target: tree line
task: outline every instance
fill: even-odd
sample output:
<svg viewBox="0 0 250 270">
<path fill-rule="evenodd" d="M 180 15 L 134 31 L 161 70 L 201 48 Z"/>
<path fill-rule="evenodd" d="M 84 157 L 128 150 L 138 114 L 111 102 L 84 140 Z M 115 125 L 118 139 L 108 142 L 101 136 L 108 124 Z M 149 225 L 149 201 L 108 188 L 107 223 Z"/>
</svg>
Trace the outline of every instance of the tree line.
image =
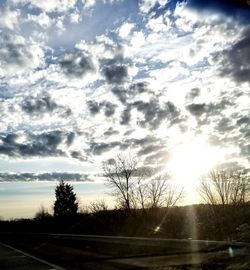
<svg viewBox="0 0 250 270">
<path fill-rule="evenodd" d="M 180 206 L 184 194 L 183 189 L 175 185 L 167 175 L 159 173 L 156 169 L 139 168 L 137 159 L 129 156 L 120 156 L 103 163 L 103 175 L 106 185 L 110 187 L 110 192 L 115 198 L 117 203 L 115 209 L 109 209 L 105 201 L 97 200 L 91 203 L 87 211 L 80 211 L 77 196 L 72 185 L 63 181 L 59 182 L 55 189 L 55 200 L 53 208 L 54 212 L 52 217 L 43 207 L 39 210 L 33 221 L 29 221 L 30 226 L 23 226 L 27 229 L 32 230 L 59 231 L 75 233 L 108 234 L 119 235 L 168 237 L 177 238 L 218 239 L 222 240 L 231 239 L 250 240 L 250 177 L 241 170 L 214 170 L 203 176 L 199 184 L 198 192 L 203 200 L 201 204 L 189 206 Z M 191 233 L 194 227 L 197 232 L 195 236 Z"/>
</svg>

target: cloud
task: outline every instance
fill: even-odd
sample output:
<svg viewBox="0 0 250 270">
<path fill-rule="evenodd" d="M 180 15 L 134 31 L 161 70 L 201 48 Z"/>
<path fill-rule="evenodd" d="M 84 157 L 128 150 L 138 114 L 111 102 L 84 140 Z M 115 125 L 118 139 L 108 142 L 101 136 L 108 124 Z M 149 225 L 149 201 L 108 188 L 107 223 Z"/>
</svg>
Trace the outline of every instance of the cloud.
<svg viewBox="0 0 250 270">
<path fill-rule="evenodd" d="M 104 136 L 109 137 L 110 136 L 119 134 L 120 133 L 116 130 L 114 130 L 111 126 L 109 129 L 104 132 Z"/>
<path fill-rule="evenodd" d="M 119 29 L 118 34 L 121 38 L 125 38 L 129 35 L 131 31 L 131 30 L 136 26 L 132 23 L 124 22 L 126 23 L 123 23 L 121 27 Z"/>
<path fill-rule="evenodd" d="M 32 133 L 24 134 L 17 134 L 13 133 L 5 134 L 1 134 L 0 139 L 1 142 L 0 147 L 0 154 L 15 158 L 22 157 L 22 158 L 35 157 L 65 156 L 66 154 L 61 145 L 65 144 L 69 145 L 73 142 L 74 138 L 71 132 L 67 133 L 59 130 L 54 130 L 56 131 L 45 132 L 38 134 L 30 134 Z"/>
<path fill-rule="evenodd" d="M 0 20 L 0 28 L 7 28 L 11 30 L 15 30 L 13 29 L 18 26 L 18 20 L 20 15 L 20 11 L 18 10 L 10 10 L 9 8 L 1 7 L 0 8 L 0 15 L 1 13 Z"/>
<path fill-rule="evenodd" d="M 17 35 L 4 35 L 0 33 L 0 76 L 2 71 L 2 73 L 7 75 L 12 75 L 12 73 L 16 74 L 34 69 L 43 64 L 43 58 L 44 54 L 40 46 L 33 42 L 26 40 L 21 36 Z"/>
<path fill-rule="evenodd" d="M 121 86 L 118 86 L 114 87 L 111 89 L 112 93 L 116 96 L 121 103 L 126 104 L 130 101 L 134 99 L 137 95 L 139 95 L 143 93 L 149 92 L 148 87 L 148 83 L 141 81 L 139 82 L 137 82 L 133 83 L 126 88 Z"/>
<path fill-rule="evenodd" d="M 162 166 L 166 165 L 169 155 L 168 151 L 164 149 L 163 150 L 157 151 L 156 151 L 152 154 L 147 156 L 144 161 L 144 164 L 147 165 L 155 165 L 159 166 L 164 165 Z"/>
<path fill-rule="evenodd" d="M 35 15 L 28 14 L 28 16 L 27 20 L 33 22 L 31 23 L 36 23 L 40 25 L 41 27 L 47 29 L 45 28 L 49 28 L 52 24 L 52 19 L 44 12 L 39 13 L 41 14 Z"/>
<path fill-rule="evenodd" d="M 232 126 L 232 121 L 230 119 L 223 117 L 219 122 L 217 125 L 216 130 L 222 133 L 223 133 L 232 131 L 234 128 L 233 124 Z"/>
<path fill-rule="evenodd" d="M 151 11 L 152 11 L 153 8 L 157 7 L 161 7 L 168 3 L 169 1 L 170 0 L 165 1 L 167 0 L 139 0 L 139 8 L 142 13 L 147 13 Z"/>
<path fill-rule="evenodd" d="M 110 102 L 106 101 L 98 102 L 90 100 L 87 103 L 88 108 L 91 114 L 94 115 L 100 113 L 101 110 L 103 110 L 106 117 L 110 117 L 110 116 L 114 115 L 116 107 L 117 107 L 116 105 Z"/>
<path fill-rule="evenodd" d="M 231 76 L 235 81 L 239 83 L 250 82 L 250 28 L 249 28 L 243 32 L 241 39 L 234 44 L 230 49 L 225 50 L 220 54 L 215 57 L 219 61 L 221 65 L 220 70 L 220 75 L 223 76 Z"/>
<path fill-rule="evenodd" d="M 106 142 L 94 142 L 90 143 L 89 147 L 88 152 L 89 153 L 93 155 L 101 155 L 106 152 L 108 152 L 112 150 L 114 150 L 115 147 L 119 147 L 119 148 L 123 147 L 127 148 L 123 143 L 114 141 L 115 142 L 104 143 Z"/>
<path fill-rule="evenodd" d="M 66 53 L 60 60 L 59 58 L 59 63 L 62 70 L 65 75 L 70 78 L 83 78 L 87 73 L 95 71 L 94 70 L 94 66 L 90 56 L 81 51 L 75 51 L 70 53 Z"/>
<path fill-rule="evenodd" d="M 121 115 L 120 124 L 123 125 L 128 125 L 130 123 L 131 117 L 131 106 L 128 105 L 123 111 Z"/>
<path fill-rule="evenodd" d="M 197 10 L 209 11 L 211 12 L 216 11 L 226 15 L 237 15 L 241 14 L 241 16 L 247 19 L 247 15 L 249 15 L 250 5 L 249 1 L 245 0 L 237 0 L 239 1 L 231 0 L 221 0 L 219 1 L 215 0 L 205 1 L 207 2 L 196 0 L 189 0 L 188 2 L 188 6 L 192 8 L 199 9 Z"/>
<path fill-rule="evenodd" d="M 58 106 L 51 98 L 50 96 L 43 96 L 39 98 L 31 97 L 27 98 L 22 102 L 21 107 L 23 111 L 29 114 L 34 115 L 39 115 L 48 112 L 53 112 Z"/>
<path fill-rule="evenodd" d="M 113 53 L 113 57 L 111 58 L 104 59 L 100 59 L 101 72 L 106 80 L 108 84 L 115 84 L 119 85 L 125 83 L 128 79 L 129 74 L 128 73 L 128 67 L 124 63 L 123 49 L 121 46 L 117 46 L 114 50 Z"/>
<path fill-rule="evenodd" d="M 223 111 L 224 110 L 229 107 L 231 107 L 235 105 L 235 103 L 225 98 L 222 98 L 222 99 L 218 101 L 215 103 L 211 102 L 206 104 L 207 103 L 192 103 L 187 105 L 186 108 L 191 114 L 197 117 L 200 117 L 204 114 L 206 117 L 209 116 L 221 115 Z"/>
<path fill-rule="evenodd" d="M 72 114 L 72 110 L 68 107 L 57 104 L 51 97 L 51 96 L 46 93 L 38 96 L 28 96 L 23 99 L 20 104 L 22 111 L 29 115 L 31 117 L 40 118 L 44 116 L 46 114 L 55 115 L 63 117 L 67 117 L 71 115 Z"/>
<path fill-rule="evenodd" d="M 109 84 L 121 84 L 125 82 L 127 80 L 128 76 L 128 71 L 126 66 L 124 65 L 118 65 L 114 64 L 112 65 L 105 65 L 107 66 L 103 67 L 102 72 L 104 76 Z"/>
<path fill-rule="evenodd" d="M 237 120 L 237 124 L 240 125 L 245 125 L 243 124 L 250 125 L 250 117 L 247 116 L 243 116 L 241 117 Z"/>
<path fill-rule="evenodd" d="M 192 102 L 194 99 L 200 95 L 201 91 L 199 88 L 193 88 L 188 94 L 187 92 L 185 99 L 186 97 L 187 103 L 188 103 Z"/>
<path fill-rule="evenodd" d="M 88 9 L 92 7 L 96 4 L 96 0 L 82 0 L 83 6 L 84 4 L 84 9 Z"/>
<path fill-rule="evenodd" d="M 15 5 L 20 5 L 24 6 L 26 5 L 30 8 L 38 8 L 46 12 L 66 12 L 66 11 L 71 9 L 75 6 L 76 2 L 76 0 L 52 0 L 48 1 L 30 0 L 10 0 L 11 3 Z"/>
<path fill-rule="evenodd" d="M 177 119 L 180 114 L 179 110 L 177 108 L 173 103 L 169 101 L 162 104 L 163 105 L 160 104 L 158 99 L 154 98 L 152 98 L 149 102 L 139 101 L 134 102 L 132 105 L 133 108 L 136 108 L 137 111 L 142 113 L 144 117 L 144 119 L 138 121 L 139 125 L 143 127 L 147 127 L 151 129 L 154 129 L 159 127 L 161 123 L 165 120 L 172 122 Z"/>
<path fill-rule="evenodd" d="M 62 180 L 67 181 L 94 181 L 92 180 L 91 180 L 89 175 L 85 174 L 77 173 L 69 173 L 65 172 L 61 173 L 62 172 L 42 173 L 1 173 L 0 171 L 0 182 L 15 182 L 20 181 L 24 182 L 43 181 L 58 181 Z"/>
<path fill-rule="evenodd" d="M 192 104 L 186 106 L 186 107 L 189 112 L 195 116 L 199 117 L 200 116 L 206 112 L 206 109 L 207 107 L 205 103 L 197 104 L 199 103 L 194 103 Z"/>
</svg>

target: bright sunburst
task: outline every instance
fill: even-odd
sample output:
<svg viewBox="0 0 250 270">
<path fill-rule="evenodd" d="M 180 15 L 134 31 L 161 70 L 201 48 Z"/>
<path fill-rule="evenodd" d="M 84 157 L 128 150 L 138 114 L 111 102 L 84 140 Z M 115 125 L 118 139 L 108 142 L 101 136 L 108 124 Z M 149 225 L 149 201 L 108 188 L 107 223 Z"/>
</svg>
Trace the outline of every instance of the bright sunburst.
<svg viewBox="0 0 250 270">
<path fill-rule="evenodd" d="M 205 173 L 213 167 L 220 161 L 223 160 L 224 154 L 222 150 L 218 148 L 209 146 L 201 139 L 195 139 L 194 139 L 184 143 L 178 145 L 172 149 L 172 153 L 169 161 L 166 167 L 173 177 L 177 184 L 183 186 L 188 197 L 187 200 L 195 201 L 196 197 L 197 181 L 201 175 Z"/>
</svg>

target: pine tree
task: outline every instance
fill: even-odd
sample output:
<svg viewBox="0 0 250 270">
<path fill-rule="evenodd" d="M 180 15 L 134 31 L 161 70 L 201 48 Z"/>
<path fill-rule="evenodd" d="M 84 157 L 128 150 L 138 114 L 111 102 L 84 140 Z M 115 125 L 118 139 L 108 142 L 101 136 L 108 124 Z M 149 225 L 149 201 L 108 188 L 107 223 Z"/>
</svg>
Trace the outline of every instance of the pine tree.
<svg viewBox="0 0 250 270">
<path fill-rule="evenodd" d="M 73 190 L 73 186 L 67 183 L 66 183 L 62 180 L 56 187 L 55 192 L 56 200 L 54 204 L 54 216 L 57 217 L 65 217 L 72 216 L 76 215 L 78 208 L 78 204 L 76 201 L 76 195 Z"/>
</svg>

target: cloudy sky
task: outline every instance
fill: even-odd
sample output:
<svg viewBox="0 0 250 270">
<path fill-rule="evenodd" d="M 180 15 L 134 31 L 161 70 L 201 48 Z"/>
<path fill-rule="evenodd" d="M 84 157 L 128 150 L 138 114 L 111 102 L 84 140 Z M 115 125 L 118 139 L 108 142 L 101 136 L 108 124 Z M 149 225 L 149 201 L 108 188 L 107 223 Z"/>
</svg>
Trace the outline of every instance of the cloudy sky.
<svg viewBox="0 0 250 270">
<path fill-rule="evenodd" d="M 0 0 L 0 217 L 28 216 L 35 212 L 39 204 L 53 201 L 54 181 L 62 178 L 71 181 L 78 181 L 77 188 L 81 195 L 98 186 L 98 196 L 102 196 L 100 184 L 97 175 L 101 170 L 101 163 L 121 153 L 129 153 L 137 156 L 141 166 L 158 166 L 169 172 L 176 179 L 180 179 L 187 187 L 201 172 L 221 164 L 227 167 L 249 167 L 250 155 L 249 127 L 250 123 L 250 87 L 250 1 L 216 0 L 207 1 L 191 0 L 184 1 L 170 0 L 61 0 L 40 1 L 36 0 Z M 25 209 L 26 202 L 32 197 L 33 209 Z"/>
</svg>

